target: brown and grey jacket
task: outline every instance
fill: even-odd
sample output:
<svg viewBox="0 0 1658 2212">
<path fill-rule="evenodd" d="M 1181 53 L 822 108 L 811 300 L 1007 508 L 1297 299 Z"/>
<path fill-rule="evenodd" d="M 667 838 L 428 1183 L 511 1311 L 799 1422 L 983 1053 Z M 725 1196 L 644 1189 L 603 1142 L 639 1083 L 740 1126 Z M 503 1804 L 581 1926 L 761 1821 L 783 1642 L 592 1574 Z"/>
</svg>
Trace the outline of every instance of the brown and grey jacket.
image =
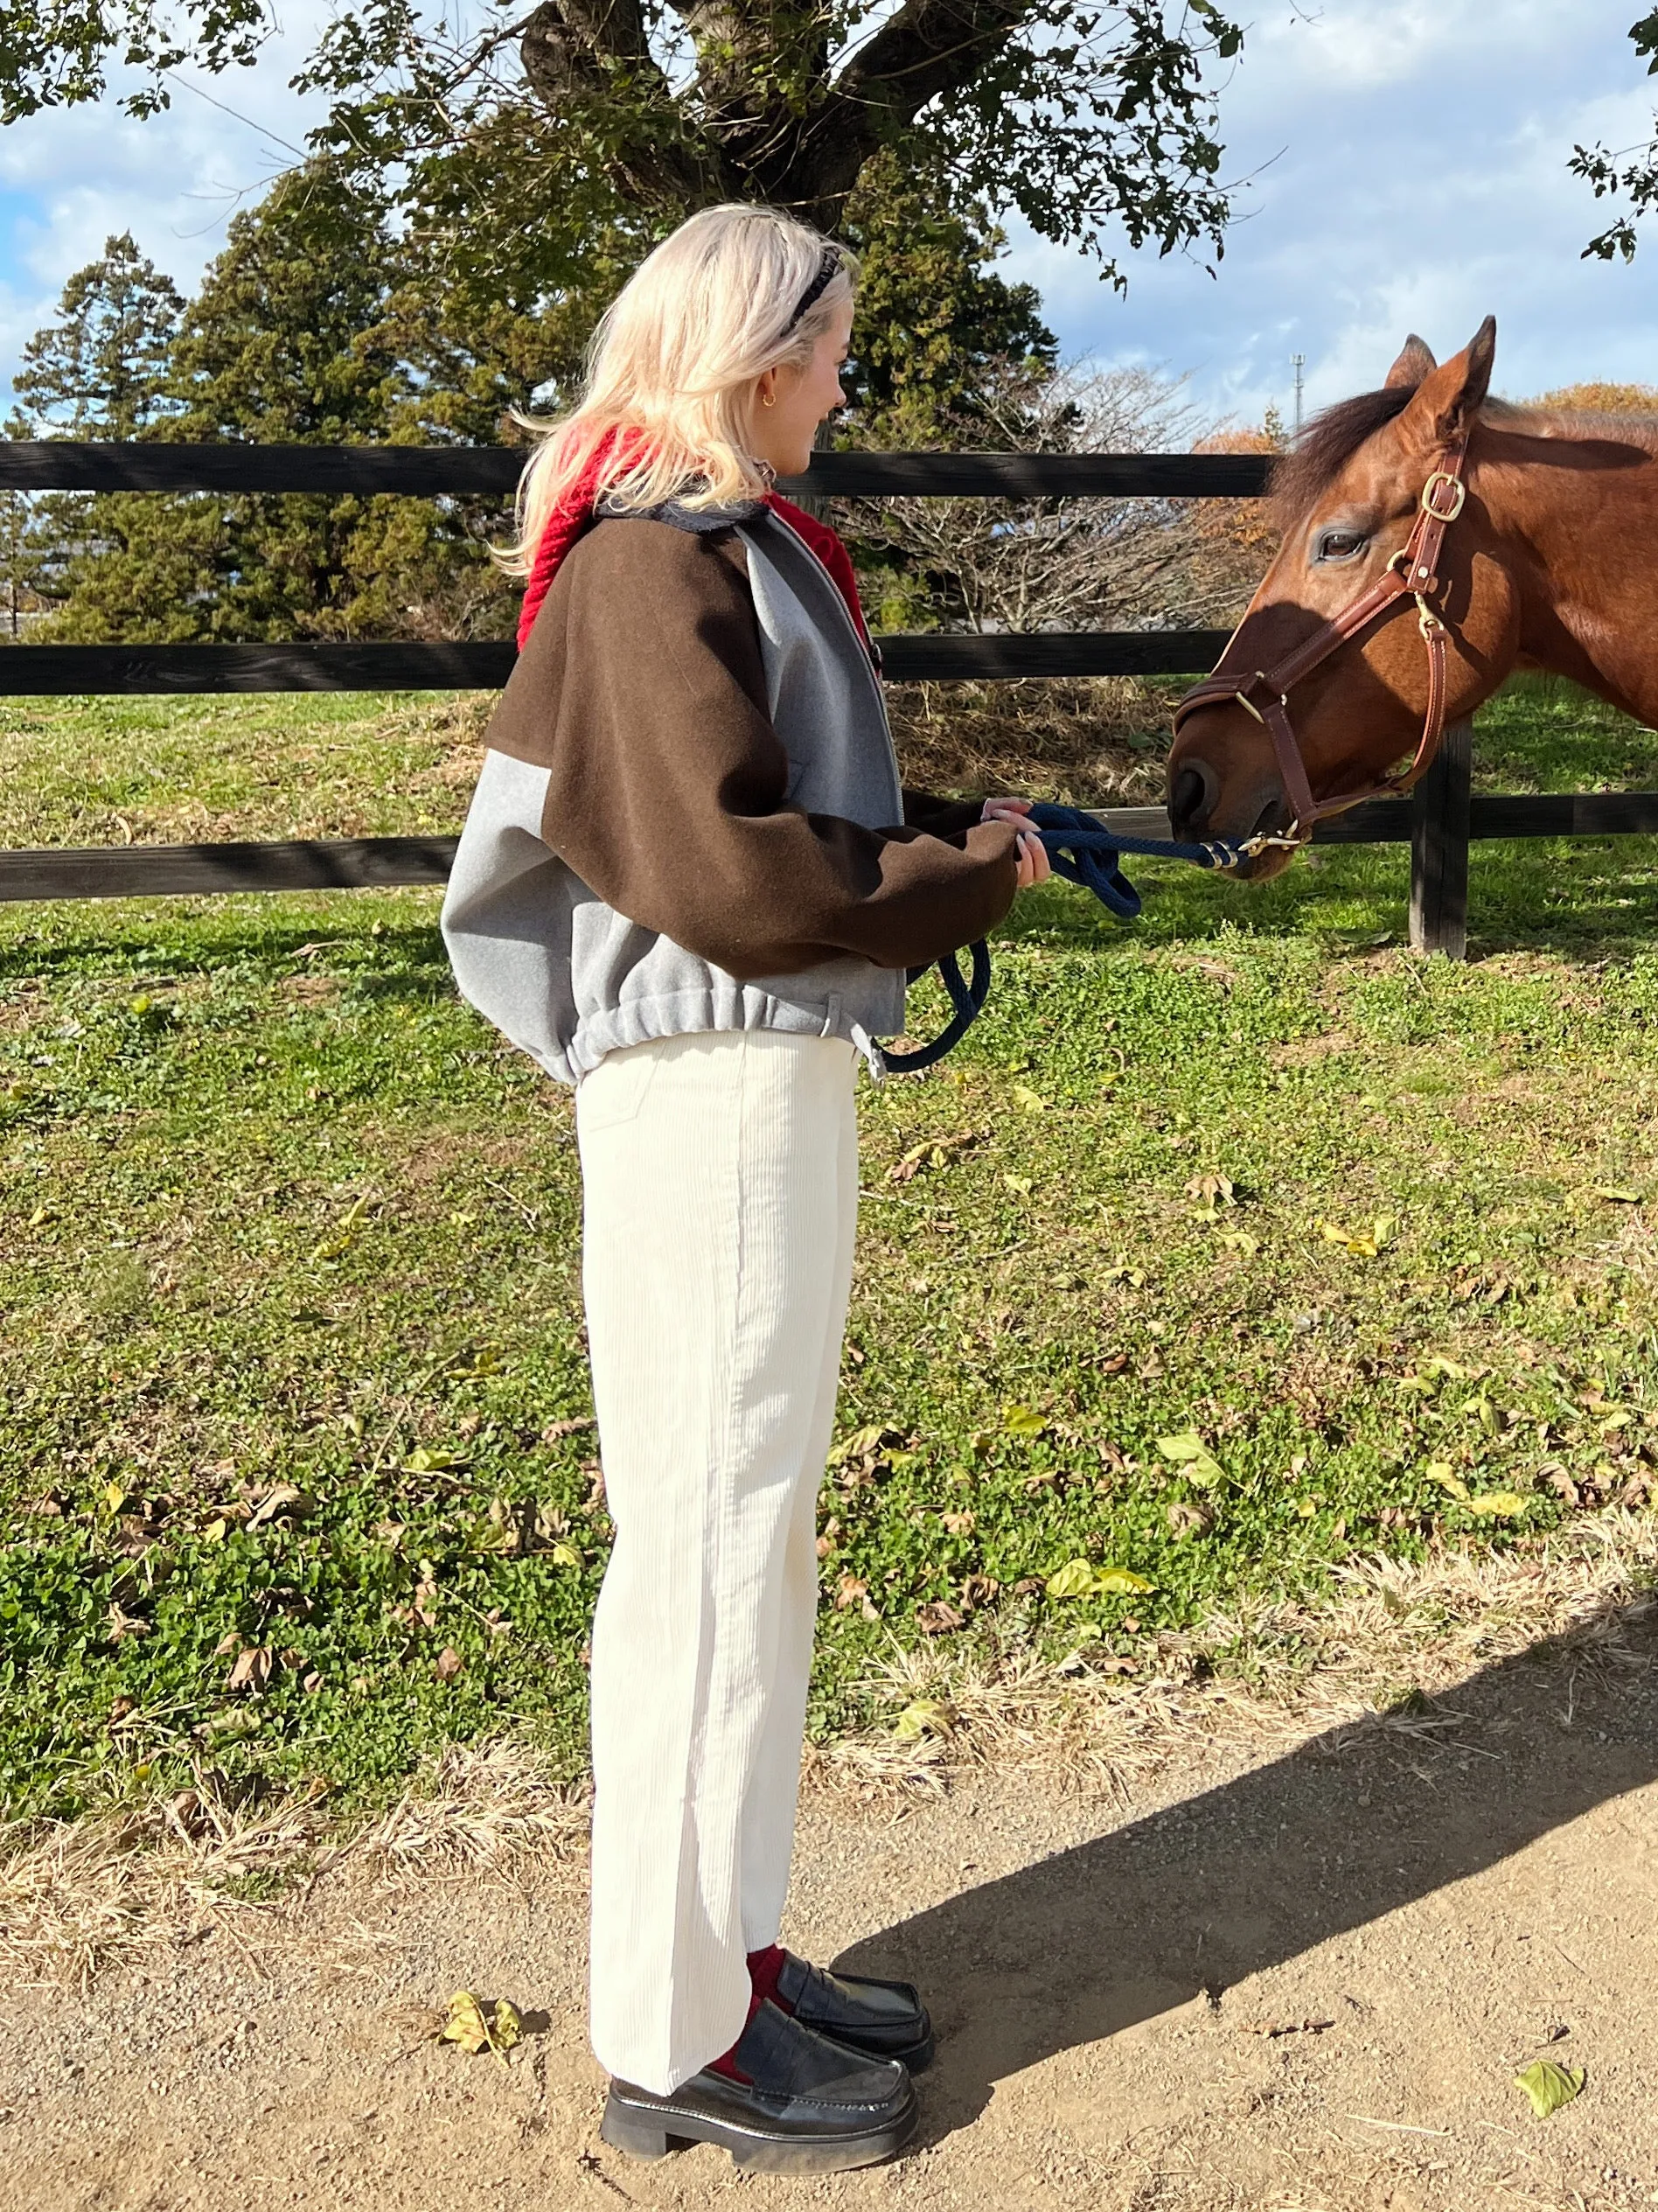
<svg viewBox="0 0 1658 2212">
<path fill-rule="evenodd" d="M 877 675 L 836 583 L 797 532 L 765 506 L 707 513 L 674 508 L 603 518 L 575 544 L 556 576 L 490 727 L 486 758 L 457 851 L 442 921 L 462 994 L 552 1074 L 575 1083 L 612 1049 L 689 1031 L 766 1029 L 868 1041 L 902 1028 L 905 973 L 986 932 L 1012 904 L 1017 876 L 1013 831 L 966 808 L 902 793 Z"/>
</svg>

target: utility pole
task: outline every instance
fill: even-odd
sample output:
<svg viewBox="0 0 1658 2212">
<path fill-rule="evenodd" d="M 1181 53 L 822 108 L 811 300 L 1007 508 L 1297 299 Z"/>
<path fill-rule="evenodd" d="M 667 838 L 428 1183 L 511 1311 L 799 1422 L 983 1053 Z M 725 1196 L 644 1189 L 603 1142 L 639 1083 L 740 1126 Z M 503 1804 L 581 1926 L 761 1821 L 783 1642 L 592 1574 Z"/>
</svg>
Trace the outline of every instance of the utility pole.
<svg viewBox="0 0 1658 2212">
<path fill-rule="evenodd" d="M 1293 390 L 1293 438 L 1299 443 L 1303 429 L 1304 399 L 1304 384 L 1303 374 L 1306 356 L 1298 352 L 1292 356 L 1292 365 L 1294 372 Z"/>
</svg>

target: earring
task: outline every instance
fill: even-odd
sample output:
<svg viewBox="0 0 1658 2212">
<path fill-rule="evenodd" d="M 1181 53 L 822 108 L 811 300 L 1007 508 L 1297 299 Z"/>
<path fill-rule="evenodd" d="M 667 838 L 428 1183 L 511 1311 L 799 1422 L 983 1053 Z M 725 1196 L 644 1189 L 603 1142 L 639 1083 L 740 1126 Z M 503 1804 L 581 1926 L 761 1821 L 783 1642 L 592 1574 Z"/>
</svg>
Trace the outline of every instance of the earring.
<svg viewBox="0 0 1658 2212">
<path fill-rule="evenodd" d="M 762 394 L 762 402 L 763 406 L 769 408 L 776 405 L 775 394 Z"/>
</svg>

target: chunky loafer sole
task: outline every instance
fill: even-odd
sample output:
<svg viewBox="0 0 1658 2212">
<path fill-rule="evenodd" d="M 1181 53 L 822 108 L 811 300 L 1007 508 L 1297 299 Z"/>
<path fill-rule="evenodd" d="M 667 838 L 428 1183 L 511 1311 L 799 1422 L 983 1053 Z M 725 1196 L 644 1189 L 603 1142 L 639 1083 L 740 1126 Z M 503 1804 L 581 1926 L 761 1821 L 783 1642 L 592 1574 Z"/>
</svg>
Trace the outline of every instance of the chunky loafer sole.
<svg viewBox="0 0 1658 2212">
<path fill-rule="evenodd" d="M 770 2132 L 762 2118 L 744 2122 L 684 2111 L 612 2084 L 599 2132 L 605 2143 L 637 2159 L 652 2161 L 701 2141 L 728 2150 L 737 2167 L 756 2172 L 819 2174 L 852 2170 L 883 2162 L 897 2155 L 913 2138 L 919 2122 L 919 2108 L 914 2100 L 899 2114 L 865 2132 L 812 2137 Z"/>
</svg>

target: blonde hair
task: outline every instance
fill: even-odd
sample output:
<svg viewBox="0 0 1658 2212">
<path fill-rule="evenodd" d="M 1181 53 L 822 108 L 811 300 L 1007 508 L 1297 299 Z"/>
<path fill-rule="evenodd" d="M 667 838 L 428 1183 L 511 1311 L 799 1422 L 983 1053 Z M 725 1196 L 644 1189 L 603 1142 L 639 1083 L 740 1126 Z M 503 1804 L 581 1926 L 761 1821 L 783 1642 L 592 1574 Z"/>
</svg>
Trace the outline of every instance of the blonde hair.
<svg viewBox="0 0 1658 2212">
<path fill-rule="evenodd" d="M 613 457 L 599 472 L 598 494 L 639 510 L 673 498 L 695 509 L 763 498 L 771 484 L 771 471 L 747 450 L 754 384 L 765 371 L 788 363 L 805 369 L 818 340 L 853 293 L 859 272 L 855 258 L 837 246 L 839 263 L 825 289 L 797 323 L 790 320 L 819 273 L 832 241 L 784 213 L 764 206 L 726 203 L 695 213 L 651 251 L 606 311 L 589 346 L 583 399 L 571 414 L 550 422 L 517 414 L 514 419 L 541 439 L 521 476 L 516 503 L 517 543 L 500 556 L 510 574 L 528 575 L 547 517 L 585 469 L 599 440 L 617 427 L 644 432 L 647 449 L 630 460 Z"/>
</svg>

